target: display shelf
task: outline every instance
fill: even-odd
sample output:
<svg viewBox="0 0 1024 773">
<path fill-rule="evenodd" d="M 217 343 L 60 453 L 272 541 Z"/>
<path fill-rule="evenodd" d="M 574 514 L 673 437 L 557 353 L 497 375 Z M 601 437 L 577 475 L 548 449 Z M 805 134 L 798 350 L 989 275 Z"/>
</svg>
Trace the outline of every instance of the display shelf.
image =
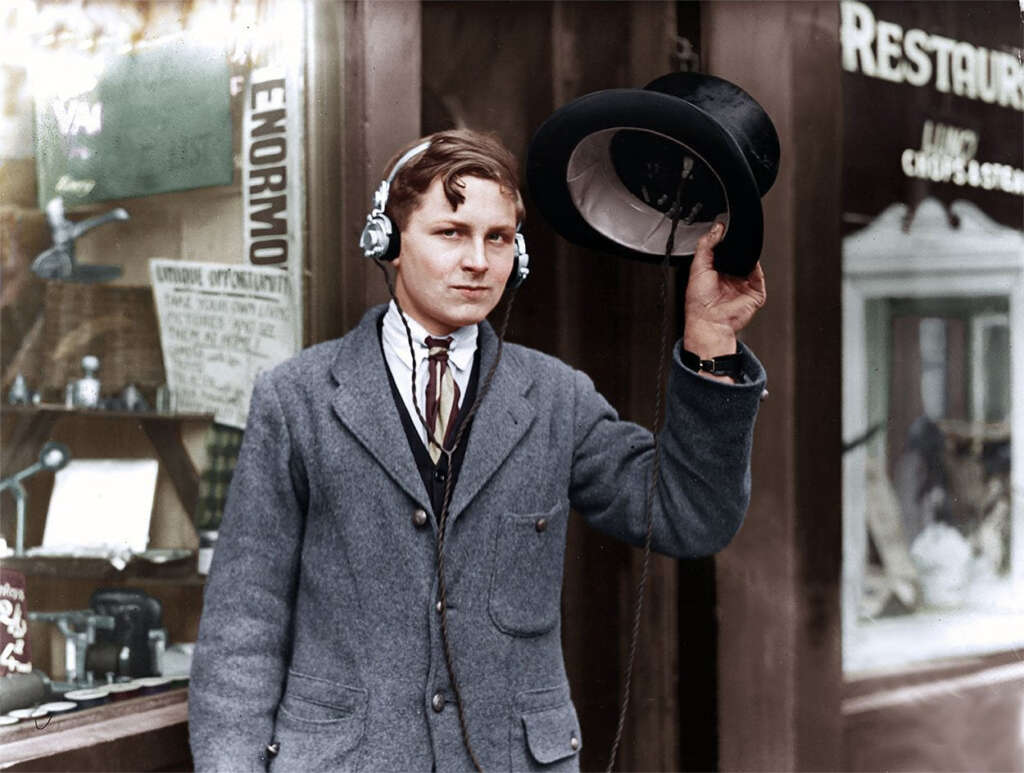
<svg viewBox="0 0 1024 773">
<path fill-rule="evenodd" d="M 123 579 L 135 582 L 171 583 L 177 585 L 202 585 L 206 577 L 196 572 L 196 553 L 182 559 L 161 563 L 133 558 L 122 571 L 112 565 L 109 560 L 101 558 L 61 556 L 10 556 L 0 559 L 5 569 L 10 569 L 30 577 L 48 577 L 64 579 L 82 579 L 107 582 Z"/>
<path fill-rule="evenodd" d="M 36 721 L 26 720 L 16 725 L 0 728 L 0 767 L 27 770 L 191 770 L 187 733 L 187 688 L 177 688 L 166 692 L 116 702 L 97 707 L 52 716 Z"/>
<path fill-rule="evenodd" d="M 79 408 L 69 408 L 62 404 L 56 403 L 42 403 L 37 405 L 13 405 L 3 404 L 0 408 L 0 413 L 16 415 L 54 414 L 58 417 L 63 416 L 78 416 L 105 419 L 134 419 L 140 421 L 170 421 L 174 422 L 195 421 L 212 421 L 214 417 L 211 413 L 139 411 L 119 411 Z"/>
<path fill-rule="evenodd" d="M 180 413 L 109 411 L 66 407 L 60 404 L 41 404 L 34 406 L 0 406 L 0 415 L 6 425 L 14 419 L 13 432 L 8 445 L 2 455 L 2 470 L 20 469 L 35 460 L 32 456 L 50 437 L 54 427 L 61 419 L 136 421 L 145 433 L 171 482 L 186 512 L 194 513 L 198 500 L 199 476 L 184 446 L 179 426 L 186 422 L 210 422 L 215 417 L 209 413 Z"/>
</svg>

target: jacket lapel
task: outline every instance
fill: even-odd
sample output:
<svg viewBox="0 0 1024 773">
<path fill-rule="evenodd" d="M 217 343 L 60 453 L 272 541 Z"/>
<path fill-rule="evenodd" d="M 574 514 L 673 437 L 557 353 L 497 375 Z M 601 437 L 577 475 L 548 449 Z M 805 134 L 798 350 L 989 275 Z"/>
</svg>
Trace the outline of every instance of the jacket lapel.
<svg viewBox="0 0 1024 773">
<path fill-rule="evenodd" d="M 331 369 L 338 386 L 332 398 L 332 406 L 338 417 L 396 483 L 429 513 L 432 509 L 391 395 L 377 329 L 378 320 L 387 307 L 377 307 L 369 311 L 355 329 L 343 338 Z M 450 520 L 457 518 L 478 494 L 526 433 L 535 416 L 535 409 L 525 397 L 532 381 L 505 350 L 489 387 L 483 395 L 469 432 L 468 446 L 450 508 Z M 489 322 L 480 323 L 478 343 L 481 357 L 479 390 L 484 390 L 488 374 L 497 356 L 498 339 Z"/>
<path fill-rule="evenodd" d="M 377 328 L 379 319 L 387 307 L 377 307 L 368 311 L 355 329 L 343 339 L 330 370 L 338 385 L 332 398 L 332 406 L 341 421 L 399 486 L 415 500 L 420 507 L 430 512 L 431 507 L 391 393 Z"/>
<path fill-rule="evenodd" d="M 525 434 L 535 416 L 535 410 L 525 396 L 532 381 L 506 349 L 496 370 L 492 382 L 483 395 L 469 431 L 468 445 L 451 504 L 449 517 L 453 522 L 480 492 Z M 485 321 L 480 324 L 478 339 L 481 357 L 479 390 L 485 390 L 489 372 L 497 356 L 498 338 L 490 324 Z"/>
</svg>

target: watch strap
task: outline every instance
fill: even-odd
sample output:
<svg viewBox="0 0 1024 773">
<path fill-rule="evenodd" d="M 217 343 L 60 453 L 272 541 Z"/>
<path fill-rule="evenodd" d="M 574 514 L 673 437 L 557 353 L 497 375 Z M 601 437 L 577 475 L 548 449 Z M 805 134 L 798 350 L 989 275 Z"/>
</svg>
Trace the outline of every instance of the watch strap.
<svg viewBox="0 0 1024 773">
<path fill-rule="evenodd" d="M 683 365 L 692 370 L 698 372 L 703 371 L 716 376 L 728 376 L 738 381 L 742 373 L 742 355 L 738 353 L 717 356 L 712 358 L 703 359 L 693 352 L 680 347 L 680 358 Z"/>
</svg>

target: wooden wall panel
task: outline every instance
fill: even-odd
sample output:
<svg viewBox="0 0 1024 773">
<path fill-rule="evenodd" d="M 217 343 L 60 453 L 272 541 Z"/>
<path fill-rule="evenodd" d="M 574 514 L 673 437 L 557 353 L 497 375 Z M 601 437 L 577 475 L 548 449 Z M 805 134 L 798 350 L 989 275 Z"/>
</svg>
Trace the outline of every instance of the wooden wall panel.
<svg viewBox="0 0 1024 773">
<path fill-rule="evenodd" d="M 766 231 L 762 259 L 768 282 L 769 302 L 744 337 L 767 365 L 770 397 L 762 406 L 755 442 L 752 504 L 740 536 L 718 557 L 720 766 L 724 770 L 766 770 L 837 769 L 839 765 L 841 666 L 838 593 L 841 556 L 840 437 L 840 297 L 839 191 L 841 146 L 841 106 L 839 98 L 838 5 L 834 3 L 735 3 L 704 3 L 702 23 L 706 71 L 737 82 L 762 103 L 774 120 L 781 142 L 781 165 L 776 183 L 764 200 Z"/>
<path fill-rule="evenodd" d="M 591 90 L 642 85 L 669 70 L 675 3 L 603 3 L 599 2 L 503 3 L 424 3 L 422 23 L 425 132 L 457 125 L 495 131 L 524 164 L 530 136 L 555 108 Z M 531 256 L 531 277 L 516 296 L 508 339 L 544 350 L 587 372 L 623 416 L 650 425 L 655 393 L 656 346 L 661 323 L 656 302 L 661 277 L 657 268 L 628 263 L 574 247 L 555 234 L 533 206 L 526 191 L 527 217 L 525 228 Z M 584 735 L 583 769 L 605 768 L 615 731 L 641 554 L 592 531 L 575 518 L 570 525 L 563 599 L 563 647 Z M 677 564 L 673 561 L 653 556 L 633 685 L 633 693 L 617 770 L 670 770 L 679 768 L 679 684 Z M 670 320 L 675 315 L 670 291 Z"/>
<path fill-rule="evenodd" d="M 348 0 L 342 3 L 325 2 L 315 4 L 314 20 L 322 27 L 332 26 L 332 31 L 321 30 L 313 39 L 328 50 L 312 53 L 320 76 L 314 96 L 324 103 L 312 107 L 313 115 L 340 116 L 340 159 L 331 146 L 336 133 L 322 130 L 308 163 L 322 168 L 309 179 L 326 182 L 324 189 L 310 189 L 310 198 L 317 197 L 316 220 L 311 222 L 310 242 L 314 251 L 312 272 L 322 282 L 311 289 L 310 300 L 317 323 L 315 342 L 343 334 L 356 325 L 368 307 L 386 300 L 387 292 L 378 267 L 363 257 L 357 243 L 386 163 L 397 148 L 420 135 L 421 45 L 421 4 L 391 0 Z M 341 179 L 336 181 L 334 164 L 340 164 Z M 336 39 L 338 45 L 333 57 L 330 47 Z"/>
</svg>

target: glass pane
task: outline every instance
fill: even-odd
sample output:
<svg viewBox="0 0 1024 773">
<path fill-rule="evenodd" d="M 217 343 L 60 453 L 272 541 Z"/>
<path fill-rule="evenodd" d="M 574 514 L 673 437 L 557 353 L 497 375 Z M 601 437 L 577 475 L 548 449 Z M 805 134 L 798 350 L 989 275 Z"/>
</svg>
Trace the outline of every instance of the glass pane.
<svg viewBox="0 0 1024 773">
<path fill-rule="evenodd" d="M 970 298 L 952 296 L 925 298 L 881 298 L 865 304 L 866 397 L 873 430 L 855 452 L 861 454 L 865 538 L 854 608 L 847 613 L 845 664 L 847 670 L 862 671 L 920 660 L 981 652 L 1017 644 L 1024 635 L 1024 599 L 1014 597 L 1011 561 L 1012 532 L 1009 303 L 1005 296 Z M 847 548 L 845 561 L 858 560 L 857 551 Z M 853 603 L 848 583 L 845 604 Z"/>
</svg>

